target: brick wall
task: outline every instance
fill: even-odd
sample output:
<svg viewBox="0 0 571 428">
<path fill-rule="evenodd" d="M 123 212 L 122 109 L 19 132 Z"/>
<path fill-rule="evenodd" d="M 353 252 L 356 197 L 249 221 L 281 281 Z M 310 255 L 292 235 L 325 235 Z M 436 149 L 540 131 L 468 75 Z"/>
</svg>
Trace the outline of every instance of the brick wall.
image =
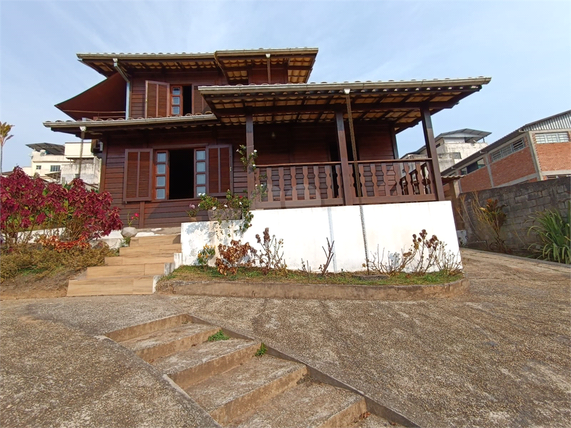
<svg viewBox="0 0 571 428">
<path fill-rule="evenodd" d="M 491 188 L 492 187 L 491 182 L 489 176 L 487 167 L 484 167 L 462 177 L 460 181 L 461 189 L 463 193 L 475 191 L 475 190 Z"/>
<path fill-rule="evenodd" d="M 513 153 L 506 157 L 490 164 L 493 180 L 496 187 L 527 176 L 536 173 L 531 151 L 529 146 L 526 146 L 523 150 Z"/>
<path fill-rule="evenodd" d="M 548 209 L 557 210 L 566 217 L 566 203 L 571 197 L 571 181 L 568 177 L 558 179 L 516 184 L 499 188 L 488 189 L 469 193 L 462 193 L 458 199 L 453 202 L 456 225 L 463 224 L 467 234 L 468 246 L 484 246 L 483 241 L 493 242 L 493 235 L 489 229 L 478 222 L 474 212 L 478 204 L 483 207 L 488 199 L 497 199 L 501 205 L 505 205 L 504 210 L 507 216 L 506 222 L 502 230 L 502 237 L 510 249 L 516 253 L 525 252 L 530 245 L 536 242 L 536 237 L 532 234 L 528 235 L 528 230 L 533 225 L 533 214 Z"/>
<path fill-rule="evenodd" d="M 552 143 L 536 144 L 536 150 L 541 168 L 543 173 L 551 171 L 559 171 L 564 170 L 571 171 L 571 143 L 567 142 L 568 143 Z"/>
</svg>

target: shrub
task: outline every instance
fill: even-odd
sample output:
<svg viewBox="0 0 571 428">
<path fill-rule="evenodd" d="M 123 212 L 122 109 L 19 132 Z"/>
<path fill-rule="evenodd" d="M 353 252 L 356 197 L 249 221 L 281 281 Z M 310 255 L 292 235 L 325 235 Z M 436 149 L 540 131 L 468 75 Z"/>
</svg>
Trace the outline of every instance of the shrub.
<svg viewBox="0 0 571 428">
<path fill-rule="evenodd" d="M 265 228 L 262 239 L 259 234 L 256 234 L 257 243 L 261 246 L 261 251 L 252 250 L 252 254 L 258 264 L 259 264 L 264 275 L 268 274 L 271 270 L 282 273 L 285 273 L 287 269 L 287 265 L 283 259 L 284 255 L 282 249 L 283 243 L 282 239 L 276 239 L 275 234 L 270 238 L 269 228 Z"/>
<path fill-rule="evenodd" d="M 117 254 L 105 244 L 101 243 L 93 247 L 87 243 L 86 247 L 75 245 L 65 248 L 63 248 L 71 243 L 56 243 L 52 240 L 48 244 L 44 245 L 39 243 L 20 245 L 7 250 L 2 251 L 2 267 L 0 276 L 3 281 L 23 273 L 27 273 L 34 274 L 41 278 L 61 270 L 65 270 L 77 272 L 91 266 L 102 265 L 106 256 L 112 256 Z"/>
<path fill-rule="evenodd" d="M 30 178 L 21 168 L 16 167 L 11 175 L 0 177 L 0 198 L 2 206 L 2 212 L 0 218 L 0 228 L 6 246 L 12 247 L 21 243 L 28 243 L 34 231 L 43 229 L 48 234 L 58 236 L 59 240 L 70 242 L 84 240 L 96 239 L 122 227 L 118 208 L 111 208 L 112 198 L 108 192 L 99 193 L 92 190 L 88 190 L 82 180 L 76 179 L 69 184 L 64 186 L 56 183 L 47 183 L 38 177 Z"/>
<path fill-rule="evenodd" d="M 251 251 L 252 249 L 249 243 L 241 244 L 241 241 L 232 240 L 229 246 L 221 244 L 218 247 L 220 256 L 216 260 L 216 266 L 219 273 L 226 276 L 228 273 L 235 275 L 239 267 L 251 267 L 253 263 L 251 256 Z"/>
<path fill-rule="evenodd" d="M 540 258 L 561 263 L 571 264 L 571 248 L 570 250 L 571 238 L 570 222 L 571 218 L 571 203 L 567 202 L 567 216 L 566 220 L 558 211 L 548 210 L 537 213 L 534 219 L 538 224 L 531 227 L 527 233 L 535 232 L 540 240 L 540 245 L 539 250 L 536 250 Z"/>
</svg>

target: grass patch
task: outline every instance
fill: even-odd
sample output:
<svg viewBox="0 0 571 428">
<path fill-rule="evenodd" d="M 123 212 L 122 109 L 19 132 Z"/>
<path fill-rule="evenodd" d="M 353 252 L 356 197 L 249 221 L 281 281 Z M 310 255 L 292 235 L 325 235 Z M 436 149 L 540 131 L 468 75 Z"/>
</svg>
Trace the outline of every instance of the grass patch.
<svg viewBox="0 0 571 428">
<path fill-rule="evenodd" d="M 205 268 L 197 266 L 181 266 L 160 282 L 171 280 L 194 282 L 222 281 L 229 282 L 255 282 L 266 283 L 270 282 L 303 284 L 368 285 L 414 285 L 437 284 L 452 282 L 462 278 L 463 274 L 449 275 L 441 271 L 419 275 L 402 273 L 385 279 L 363 279 L 357 278 L 355 273 L 350 272 L 328 273 L 326 277 L 316 273 L 310 273 L 299 271 L 289 270 L 283 273 L 270 273 L 265 275 L 260 268 L 239 268 L 235 275 L 221 275 L 216 268 L 210 267 Z"/>
<path fill-rule="evenodd" d="M 225 334 L 224 333 L 222 330 L 219 330 L 218 332 L 208 337 L 208 342 L 213 342 L 223 340 L 228 340 L 231 338 Z"/>
<path fill-rule="evenodd" d="M 267 349 L 264 343 L 262 341 L 260 348 L 256 351 L 255 355 L 256 357 L 260 357 L 267 353 Z"/>
</svg>

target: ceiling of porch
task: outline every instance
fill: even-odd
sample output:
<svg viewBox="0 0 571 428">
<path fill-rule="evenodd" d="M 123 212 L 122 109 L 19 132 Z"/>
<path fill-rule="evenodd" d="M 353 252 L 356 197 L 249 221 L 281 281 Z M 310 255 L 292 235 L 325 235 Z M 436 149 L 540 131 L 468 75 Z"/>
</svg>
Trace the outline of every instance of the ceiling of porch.
<svg viewBox="0 0 571 428">
<path fill-rule="evenodd" d="M 342 111 L 347 119 L 347 89 L 349 93 L 353 120 L 363 122 L 382 122 L 394 125 L 396 133 L 415 125 L 421 121 L 420 107 L 428 107 L 432 115 L 445 108 L 451 108 L 464 98 L 478 91 L 492 79 L 481 77 L 480 78 L 409 81 L 324 83 L 268 85 L 204 86 L 198 88 L 214 113 L 224 125 L 245 125 L 247 113 L 252 115 L 254 123 L 323 122 L 331 122 L 335 120 L 335 112 Z"/>
</svg>

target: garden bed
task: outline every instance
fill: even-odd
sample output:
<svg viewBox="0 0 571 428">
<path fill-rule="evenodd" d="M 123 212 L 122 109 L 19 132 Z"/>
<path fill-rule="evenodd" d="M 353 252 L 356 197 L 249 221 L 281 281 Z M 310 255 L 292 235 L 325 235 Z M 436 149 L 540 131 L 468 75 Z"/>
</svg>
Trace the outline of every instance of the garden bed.
<svg viewBox="0 0 571 428">
<path fill-rule="evenodd" d="M 466 292 L 470 282 L 461 275 L 447 275 L 439 272 L 422 275 L 401 274 L 385 279 L 360 279 L 367 274 L 361 273 L 358 278 L 353 273 L 345 272 L 323 276 L 317 274 L 298 271 L 289 271 L 278 274 L 263 275 L 259 268 L 241 268 L 236 275 L 223 276 L 213 268 L 204 268 L 192 266 L 184 266 L 159 282 L 157 291 L 165 294 L 265 298 L 341 300 L 404 300 L 443 296 L 452 296 Z"/>
</svg>

